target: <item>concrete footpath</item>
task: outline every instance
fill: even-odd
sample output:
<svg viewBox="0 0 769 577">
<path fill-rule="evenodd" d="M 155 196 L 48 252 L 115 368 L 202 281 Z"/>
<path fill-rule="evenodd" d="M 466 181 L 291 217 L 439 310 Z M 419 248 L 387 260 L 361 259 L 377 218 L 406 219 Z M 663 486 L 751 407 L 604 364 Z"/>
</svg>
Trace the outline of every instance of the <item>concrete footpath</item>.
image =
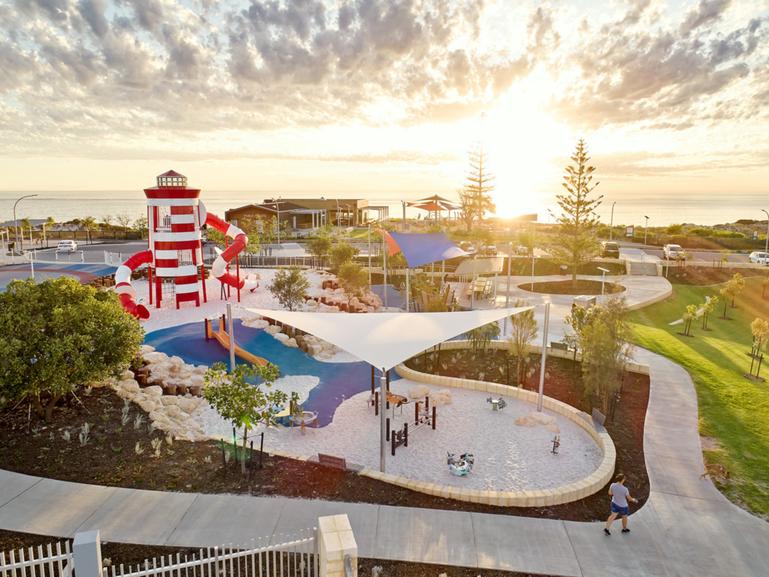
<svg viewBox="0 0 769 577">
<path fill-rule="evenodd" d="M 63 537 L 73 536 L 75 532 L 99 527 L 103 540 L 156 545 L 211 546 L 226 543 L 240 544 L 257 537 L 271 537 L 274 542 L 284 541 L 283 536 L 316 525 L 318 516 L 347 513 L 353 527 L 361 556 L 567 576 L 659 576 L 664 577 L 707 576 L 764 577 L 769 574 L 769 524 L 729 503 L 702 474 L 704 468 L 698 431 L 697 399 L 691 379 L 684 369 L 665 358 L 637 348 L 634 360 L 650 366 L 651 391 L 643 443 L 652 492 L 645 506 L 631 517 L 631 534 L 604 536 L 601 523 L 582 523 L 489 514 L 280 498 L 158 492 L 78 484 L 27 476 L 0 470 L 0 528 Z M 563 322 L 557 306 L 552 326 L 553 341 L 561 337 Z"/>
</svg>

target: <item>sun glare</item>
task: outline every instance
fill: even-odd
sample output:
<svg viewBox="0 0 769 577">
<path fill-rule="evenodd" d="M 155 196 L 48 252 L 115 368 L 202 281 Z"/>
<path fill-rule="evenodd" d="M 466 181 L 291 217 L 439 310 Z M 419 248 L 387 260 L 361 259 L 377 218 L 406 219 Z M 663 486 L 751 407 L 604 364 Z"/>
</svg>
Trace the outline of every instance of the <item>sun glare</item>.
<svg viewBox="0 0 769 577">
<path fill-rule="evenodd" d="M 555 143 L 570 142 L 571 131 L 548 114 L 546 107 L 550 92 L 548 84 L 544 81 L 531 80 L 519 83 L 499 99 L 496 105 L 485 114 L 482 120 L 481 139 L 488 154 L 489 167 L 496 177 L 494 198 L 499 216 L 512 216 L 533 212 L 542 213 L 549 200 L 556 191 L 559 173 L 553 160 L 562 152 Z"/>
</svg>

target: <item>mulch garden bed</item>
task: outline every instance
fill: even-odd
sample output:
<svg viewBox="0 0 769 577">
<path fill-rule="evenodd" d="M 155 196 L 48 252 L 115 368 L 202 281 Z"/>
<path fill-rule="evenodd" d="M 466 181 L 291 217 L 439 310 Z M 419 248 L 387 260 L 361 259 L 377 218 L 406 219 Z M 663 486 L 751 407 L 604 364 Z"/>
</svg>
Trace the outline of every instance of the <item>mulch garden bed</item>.
<svg viewBox="0 0 769 577">
<path fill-rule="evenodd" d="M 602 281 L 578 279 L 575 283 L 570 280 L 550 281 L 543 282 L 525 283 L 518 285 L 518 288 L 528 291 L 538 293 L 572 295 L 602 295 Z M 604 283 L 604 290 L 605 294 L 616 294 L 625 291 L 625 287 L 618 284 L 607 281 Z"/>
<path fill-rule="evenodd" d="M 745 268 L 713 267 L 701 267 L 688 265 L 681 267 L 671 267 L 666 276 L 664 270 L 664 260 L 663 262 L 663 274 L 672 284 L 684 284 L 701 286 L 706 285 L 720 284 L 729 280 L 738 272 L 745 277 L 750 277 L 761 276 L 765 277 L 769 275 L 769 270 Z"/>
<path fill-rule="evenodd" d="M 438 577 L 444 574 L 448 577 L 558 577 L 544 575 L 468 568 L 363 558 L 358 559 L 358 568 L 360 577 L 373 575 L 372 570 L 376 567 L 380 568 L 379 577 Z M 102 560 L 113 566 L 141 564 L 144 560 L 169 555 L 198 555 L 199 549 L 187 548 L 125 544 L 102 541 Z M 0 553 L 23 548 L 35 547 L 66 540 L 48 536 L 0 530 Z"/>
<path fill-rule="evenodd" d="M 259 460 L 256 450 L 254 467 L 244 476 L 234 458 L 224 464 L 221 444 L 213 442 L 168 441 L 163 433 L 149 429 L 147 416 L 138 406 L 130 404 L 124 420 L 125 403 L 111 389 L 97 388 L 69 398 L 55 410 L 50 422 L 40 421 L 24 404 L 0 410 L 0 468 L 28 474 L 76 482 L 156 490 L 210 493 L 233 493 L 333 500 L 391 505 L 481 512 L 585 521 L 603 519 L 607 515 L 608 499 L 605 491 L 573 503 L 550 507 L 528 508 L 506 508 L 441 499 L 315 463 L 268 455 L 264 456 L 262 469 L 255 465 Z M 643 458 L 643 424 L 648 396 L 648 378 L 629 374 L 614 422 L 607 426 L 617 447 L 617 470 L 628 474 L 631 491 L 643 503 L 648 495 L 648 483 Z M 553 359 L 549 362 L 546 390 L 549 395 L 582 408 L 579 387 L 572 383 L 580 379 L 565 360 Z M 471 378 L 473 363 L 467 361 L 466 366 L 459 362 L 456 372 Z M 489 363 L 497 363 L 493 355 L 488 355 Z M 85 436 L 85 422 L 89 425 Z"/>
</svg>

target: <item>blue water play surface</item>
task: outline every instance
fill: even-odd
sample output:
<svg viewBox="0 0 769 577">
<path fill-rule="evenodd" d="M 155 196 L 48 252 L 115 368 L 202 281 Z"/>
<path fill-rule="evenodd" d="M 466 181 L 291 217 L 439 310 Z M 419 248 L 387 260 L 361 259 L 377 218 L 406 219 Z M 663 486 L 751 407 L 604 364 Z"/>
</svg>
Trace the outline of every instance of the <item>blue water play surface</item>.
<svg viewBox="0 0 769 577">
<path fill-rule="evenodd" d="M 321 382 L 311 391 L 307 400 L 303 405 L 304 409 L 318 412 L 319 427 L 330 423 L 337 408 L 345 399 L 363 391 L 370 390 L 371 382 L 371 369 L 369 364 L 364 362 L 340 363 L 319 362 L 300 349 L 287 347 L 279 342 L 263 330 L 243 326 L 240 320 L 235 320 L 236 342 L 246 350 L 279 366 L 281 375 L 310 375 L 318 377 Z M 204 325 L 202 321 L 154 331 L 145 336 L 145 343 L 170 356 L 175 355 L 181 357 L 186 363 L 211 365 L 219 361 L 227 363 L 229 358 L 228 352 L 215 340 L 206 341 L 204 334 Z M 400 378 L 391 370 L 391 381 Z"/>
<path fill-rule="evenodd" d="M 77 279 L 84 283 L 88 283 L 98 277 L 111 275 L 115 273 L 116 267 L 108 265 L 83 263 L 60 263 L 36 262 L 34 266 L 36 283 L 62 276 L 69 276 Z M 16 264 L 0 267 L 0 292 L 4 291 L 11 280 L 31 278 L 31 268 L 29 262 Z"/>
</svg>

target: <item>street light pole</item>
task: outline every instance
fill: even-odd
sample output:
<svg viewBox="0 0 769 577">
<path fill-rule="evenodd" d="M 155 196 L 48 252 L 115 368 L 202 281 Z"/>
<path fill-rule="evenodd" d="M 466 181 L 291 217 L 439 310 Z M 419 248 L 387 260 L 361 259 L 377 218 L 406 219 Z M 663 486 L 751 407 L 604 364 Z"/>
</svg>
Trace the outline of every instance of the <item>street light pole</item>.
<svg viewBox="0 0 769 577">
<path fill-rule="evenodd" d="M 649 218 L 648 216 L 644 216 L 645 220 L 644 237 L 644 246 L 648 245 L 647 244 L 648 226 L 648 222 Z"/>
<path fill-rule="evenodd" d="M 611 209 L 610 226 L 610 233 L 609 240 L 611 241 L 613 238 L 613 224 L 614 208 L 616 204 L 616 200 L 612 203 Z"/>
<path fill-rule="evenodd" d="M 19 202 L 24 199 L 38 196 L 38 194 L 30 194 L 21 197 L 16 200 L 13 206 L 14 229 L 15 231 L 15 242 L 18 242 L 19 234 L 19 229 L 16 214 L 16 208 Z M 21 251 L 23 248 L 23 240 L 20 249 Z"/>
<path fill-rule="evenodd" d="M 767 216 L 767 230 L 765 248 L 765 252 L 769 253 L 769 211 L 762 209 L 762 213 L 763 211 Z"/>
</svg>

